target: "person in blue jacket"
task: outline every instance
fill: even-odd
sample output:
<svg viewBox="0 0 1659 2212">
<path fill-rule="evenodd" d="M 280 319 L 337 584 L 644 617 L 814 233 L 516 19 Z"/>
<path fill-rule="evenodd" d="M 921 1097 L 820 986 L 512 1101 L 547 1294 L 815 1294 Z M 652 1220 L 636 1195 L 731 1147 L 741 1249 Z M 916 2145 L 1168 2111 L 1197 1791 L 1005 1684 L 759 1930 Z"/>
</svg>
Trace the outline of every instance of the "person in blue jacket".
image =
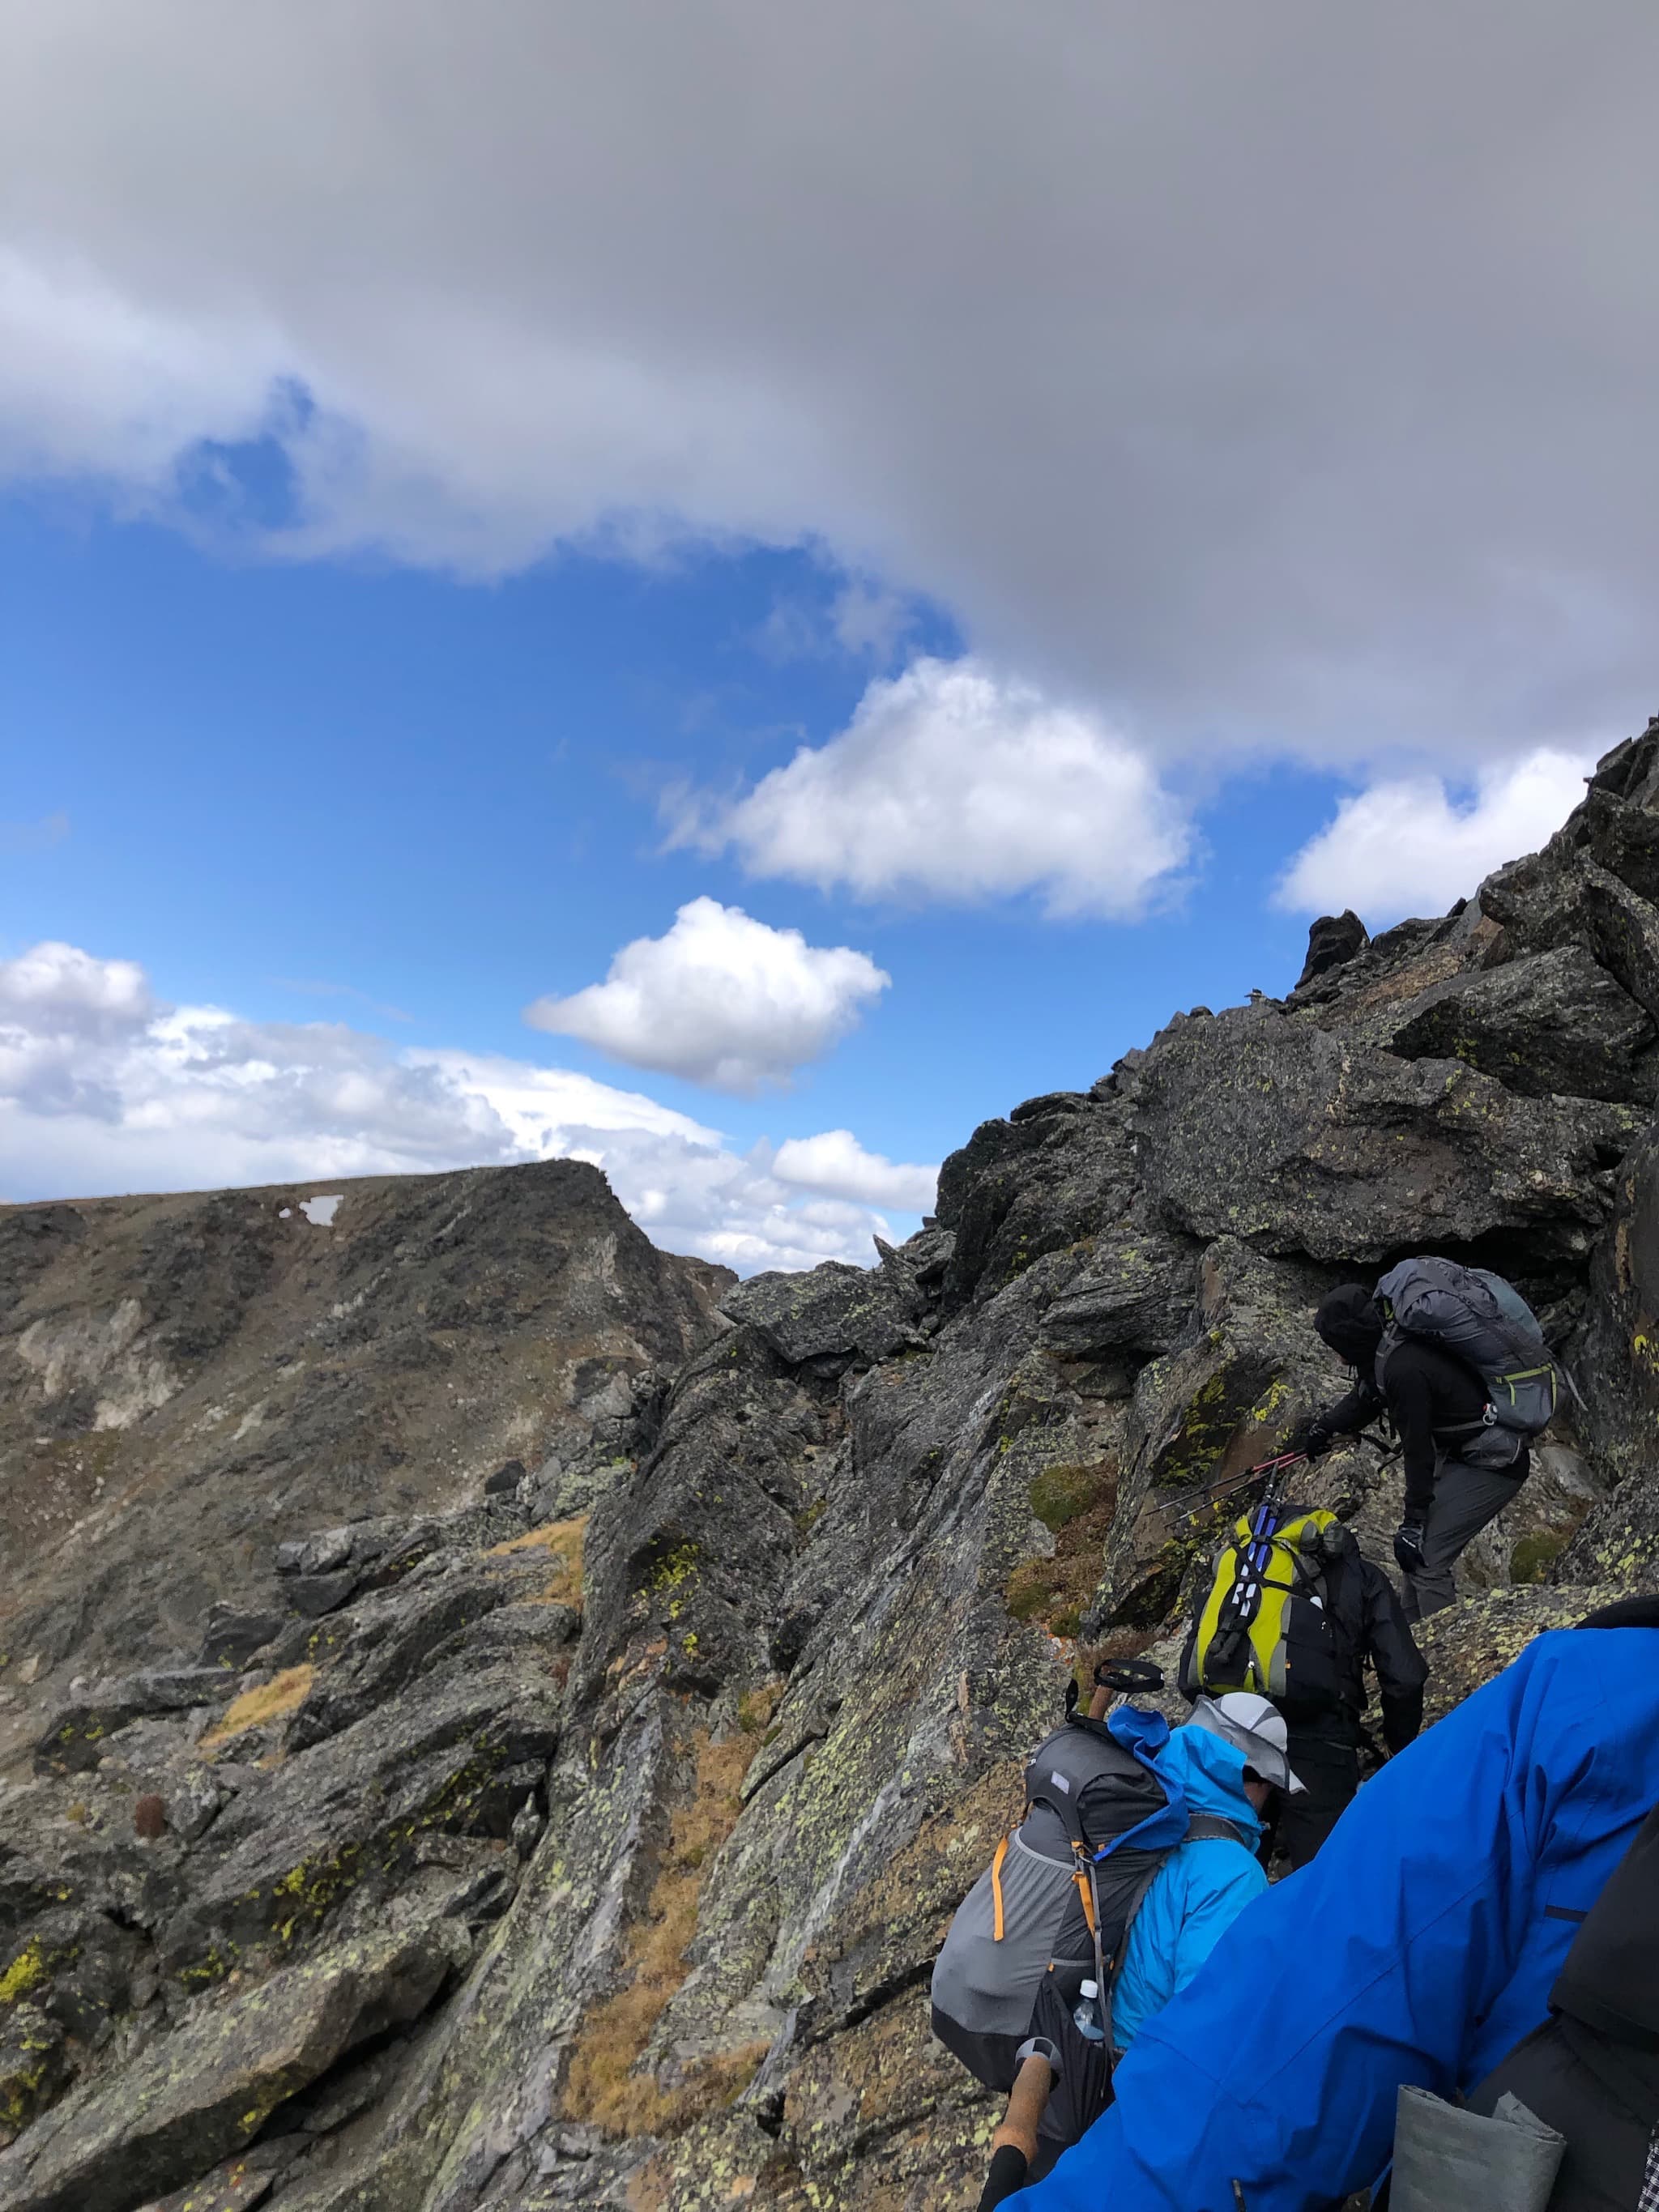
<svg viewBox="0 0 1659 2212">
<path fill-rule="evenodd" d="M 1215 1955 L 1137 2034 L 1115 2077 L 1116 2101 L 1043 2181 L 1006 2200 L 1021 2212 L 1324 2212 L 1378 2177 L 1389 2159 L 1398 2087 L 1413 2082 L 1447 2098 L 1476 2083 L 1547 2017 L 1548 1996 L 1576 1932 L 1659 1795 L 1659 1609 L 1641 1600 L 1594 1615 L 1585 1629 L 1541 1635 L 1505 1671 L 1393 1759 L 1362 1790 L 1314 1862 L 1246 1906 Z"/>
<path fill-rule="evenodd" d="M 1246 1905 L 1267 1888 L 1267 1877 L 1255 1852 L 1262 1832 L 1259 1814 L 1273 1786 L 1264 1768 L 1293 1789 L 1297 1785 L 1285 1758 L 1285 1723 L 1267 1699 L 1238 1692 L 1215 1701 L 1200 1697 L 1188 1722 L 1172 1734 L 1157 1759 L 1158 1770 L 1183 1789 L 1189 1812 L 1228 1823 L 1235 1834 L 1191 1838 L 1175 1848 L 1156 1875 L 1131 1924 L 1122 1967 L 1111 1996 L 1115 2050 L 1125 2052 L 1146 2021 L 1189 1982 Z M 1258 1738 L 1249 1732 L 1252 1721 L 1272 1733 Z"/>
</svg>

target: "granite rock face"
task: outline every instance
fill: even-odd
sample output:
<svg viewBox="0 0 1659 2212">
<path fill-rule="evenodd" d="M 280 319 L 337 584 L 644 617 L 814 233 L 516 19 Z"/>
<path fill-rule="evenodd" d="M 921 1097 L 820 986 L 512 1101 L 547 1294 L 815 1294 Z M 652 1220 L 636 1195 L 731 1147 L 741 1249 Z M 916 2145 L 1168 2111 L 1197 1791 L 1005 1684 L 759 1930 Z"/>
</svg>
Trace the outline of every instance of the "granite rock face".
<svg viewBox="0 0 1659 2212">
<path fill-rule="evenodd" d="M 552 1237 L 570 1256 L 556 1300 L 514 1272 L 537 1243 L 500 1192 L 365 1190 L 362 1218 L 432 1221 L 430 1273 L 356 1348 L 356 1274 L 342 1261 L 307 1305 L 309 1399 L 272 1359 L 301 1340 L 258 1320 L 290 1262 L 280 1206 L 243 1250 L 234 1201 L 131 1201 L 130 1249 L 192 1205 L 210 1297 L 160 1256 L 139 1324 L 118 1322 L 92 1207 L 0 1212 L 6 1358 L 49 1465 L 32 1522 L 0 1695 L 16 1741 L 0 1799 L 0 2206 L 275 2205 L 283 2212 L 547 2212 L 564 2205 L 934 2212 L 974 2201 L 995 2110 L 927 2033 L 927 1976 L 948 1917 L 1018 1811 L 1023 1755 L 1059 1716 L 1067 1675 L 1101 1648 L 1170 1659 L 1228 1508 L 1206 1493 L 1272 1451 L 1345 1383 L 1310 1322 L 1323 1291 L 1425 1247 L 1499 1267 L 1521 1285 L 1577 1382 L 1515 1503 L 1464 1556 L 1459 1603 L 1425 1630 L 1436 1717 L 1545 1630 L 1659 1581 L 1659 1134 L 1653 1104 L 1659 969 L 1659 726 L 1608 757 L 1566 828 L 1450 915 L 1369 936 L 1352 915 L 1316 925 L 1304 976 L 1284 999 L 1182 1016 L 1095 1083 L 1020 1103 L 945 1164 L 935 1219 L 872 1263 L 732 1285 L 652 1253 L 626 1224 Z M 52 1522 L 54 1471 L 102 1434 L 118 1437 L 123 1512 L 189 1494 L 201 1529 L 162 1517 L 192 1607 L 97 1595 L 69 1612 L 75 1521 Z M 1381 1442 L 1354 1439 L 1308 1471 L 1306 1502 L 1332 1506 L 1386 1566 L 1400 1477 Z M 223 1513 L 278 1494 L 222 1571 Z M 257 1371 L 266 1409 L 234 1450 L 201 1442 L 247 1422 Z M 384 1410 L 413 1380 L 428 1440 Z M 384 1229 L 362 1261 L 389 1271 L 409 1233 Z"/>
</svg>

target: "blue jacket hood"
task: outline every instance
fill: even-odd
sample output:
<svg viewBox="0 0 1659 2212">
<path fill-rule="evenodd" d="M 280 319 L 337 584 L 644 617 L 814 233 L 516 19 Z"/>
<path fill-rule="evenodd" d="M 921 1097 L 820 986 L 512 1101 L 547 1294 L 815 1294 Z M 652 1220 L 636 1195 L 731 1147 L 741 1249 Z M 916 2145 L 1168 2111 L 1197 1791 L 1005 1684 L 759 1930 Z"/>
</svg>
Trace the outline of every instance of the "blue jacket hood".
<svg viewBox="0 0 1659 2212">
<path fill-rule="evenodd" d="M 1243 1789 L 1246 1754 L 1237 1746 L 1208 1730 L 1185 1725 L 1174 1732 L 1155 1761 L 1158 1772 L 1178 1784 L 1184 1791 L 1189 1812 L 1222 1818 L 1237 1825 L 1249 1838 L 1259 1838 L 1261 1824 Z"/>
</svg>

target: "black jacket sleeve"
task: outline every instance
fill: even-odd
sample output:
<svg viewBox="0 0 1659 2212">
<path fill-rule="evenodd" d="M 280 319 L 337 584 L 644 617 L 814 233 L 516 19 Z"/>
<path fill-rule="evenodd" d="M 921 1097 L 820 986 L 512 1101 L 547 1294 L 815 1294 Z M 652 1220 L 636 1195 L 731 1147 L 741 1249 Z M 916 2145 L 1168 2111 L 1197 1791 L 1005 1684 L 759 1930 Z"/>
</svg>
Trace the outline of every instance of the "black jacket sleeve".
<svg viewBox="0 0 1659 2212">
<path fill-rule="evenodd" d="M 1385 1402 L 1382 1395 L 1372 1384 L 1362 1378 L 1335 1406 L 1318 1417 L 1319 1425 L 1335 1435 L 1356 1432 L 1383 1411 Z"/>
<path fill-rule="evenodd" d="M 1421 1524 L 1426 1521 L 1432 1502 L 1438 1455 L 1433 1427 L 1433 1402 L 1430 1379 L 1419 1362 L 1398 1355 L 1389 1363 L 1386 1376 L 1386 1403 L 1401 1444 L 1405 1484 L 1404 1519 Z"/>
<path fill-rule="evenodd" d="M 1366 1654 L 1376 1670 L 1379 1688 L 1384 1738 L 1390 1753 L 1401 1750 L 1415 1738 L 1421 1727 L 1427 1668 L 1389 1577 L 1373 1562 L 1364 1560 L 1364 1630 Z"/>
</svg>

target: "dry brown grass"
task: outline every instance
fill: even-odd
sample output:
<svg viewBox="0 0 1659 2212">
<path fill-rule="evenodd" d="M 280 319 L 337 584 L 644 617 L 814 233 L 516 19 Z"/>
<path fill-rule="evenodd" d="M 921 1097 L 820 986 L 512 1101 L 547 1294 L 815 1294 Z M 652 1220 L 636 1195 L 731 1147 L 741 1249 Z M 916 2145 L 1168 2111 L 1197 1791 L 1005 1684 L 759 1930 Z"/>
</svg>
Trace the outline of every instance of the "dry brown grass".
<svg viewBox="0 0 1659 2212">
<path fill-rule="evenodd" d="M 585 1534 L 589 1516 L 585 1515 L 569 1520 L 544 1525 L 490 1548 L 486 1557 L 507 1557 L 543 1548 L 555 1563 L 555 1571 L 539 1595 L 543 1602 L 565 1604 L 579 1609 L 581 1604 Z"/>
<path fill-rule="evenodd" d="M 308 1663 L 279 1672 L 270 1682 L 243 1693 L 231 1703 L 219 1722 L 199 1740 L 198 1749 L 210 1753 L 246 1731 L 296 1710 L 307 1695 L 315 1679 L 316 1668 Z"/>
<path fill-rule="evenodd" d="M 677 2088 L 664 2090 L 652 2075 L 634 2070 L 659 2020 L 686 1976 L 684 1953 L 696 1931 L 702 1870 L 732 1831 L 740 1809 L 738 1790 L 757 1748 L 752 1735 L 741 1733 L 720 1744 L 699 1730 L 695 1738 L 695 1784 L 691 1796 L 672 1817 L 668 1844 L 641 1920 L 630 1933 L 626 1960 L 628 1982 L 591 2009 L 583 2024 L 564 2090 L 565 2115 L 624 2135 L 670 2133 L 699 2115 L 730 2102 L 752 2075 L 768 2047 L 761 2043 L 708 2059 Z"/>
</svg>

